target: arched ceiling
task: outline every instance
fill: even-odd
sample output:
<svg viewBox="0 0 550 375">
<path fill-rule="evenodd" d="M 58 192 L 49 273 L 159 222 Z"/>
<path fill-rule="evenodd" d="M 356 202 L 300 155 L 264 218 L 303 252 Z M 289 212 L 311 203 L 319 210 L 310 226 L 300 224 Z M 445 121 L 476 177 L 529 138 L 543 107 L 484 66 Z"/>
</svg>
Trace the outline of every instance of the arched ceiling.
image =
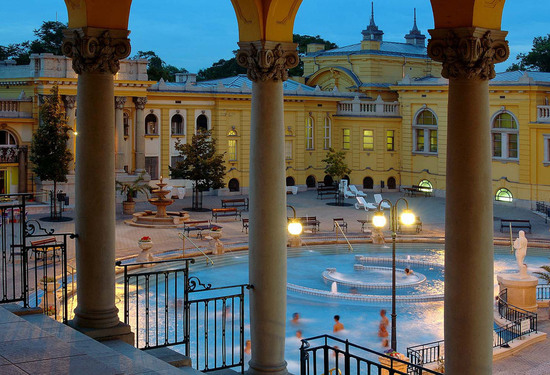
<svg viewBox="0 0 550 375">
<path fill-rule="evenodd" d="M 506 0 L 431 0 L 431 3 L 434 16 L 435 29 L 442 28 L 477 27 L 499 30 L 501 29 L 502 12 Z"/>
<path fill-rule="evenodd" d="M 130 10 L 132 0 L 65 0 L 68 12 L 69 28 L 94 27 L 104 29 L 114 29 L 127 30 Z"/>
</svg>

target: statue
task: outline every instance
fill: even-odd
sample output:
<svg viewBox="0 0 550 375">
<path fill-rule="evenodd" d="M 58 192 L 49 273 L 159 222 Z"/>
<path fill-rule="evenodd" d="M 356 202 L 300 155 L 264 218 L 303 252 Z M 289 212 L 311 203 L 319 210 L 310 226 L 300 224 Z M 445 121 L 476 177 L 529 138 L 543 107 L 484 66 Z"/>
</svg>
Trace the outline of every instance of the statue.
<svg viewBox="0 0 550 375">
<path fill-rule="evenodd" d="M 519 236 L 514 242 L 513 247 L 515 250 L 515 255 L 517 262 L 520 276 L 523 278 L 527 277 L 527 265 L 523 262 L 526 255 L 528 242 L 525 236 L 525 232 L 522 230 L 519 231 Z"/>
</svg>

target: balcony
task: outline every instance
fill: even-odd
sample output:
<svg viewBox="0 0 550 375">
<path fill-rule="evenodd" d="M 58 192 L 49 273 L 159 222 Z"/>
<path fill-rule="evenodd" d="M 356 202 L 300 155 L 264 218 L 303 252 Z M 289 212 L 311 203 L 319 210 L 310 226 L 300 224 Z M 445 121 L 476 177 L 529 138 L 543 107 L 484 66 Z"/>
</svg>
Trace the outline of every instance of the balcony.
<svg viewBox="0 0 550 375">
<path fill-rule="evenodd" d="M 27 105 L 28 108 L 21 108 L 24 107 L 20 104 L 29 102 L 32 103 L 32 99 L 28 98 L 23 99 L 0 99 L 0 118 L 32 118 L 32 112 L 28 111 L 25 111 L 25 109 L 31 109 L 33 105 Z"/>
<path fill-rule="evenodd" d="M 550 105 L 541 105 L 537 106 L 537 122 L 548 123 L 550 123 Z"/>
<path fill-rule="evenodd" d="M 336 115 L 345 116 L 368 117 L 396 117 L 400 116 L 399 107 L 399 102 L 396 101 L 392 102 L 386 102 L 379 96 L 375 101 L 360 100 L 357 96 L 352 100 L 339 102 Z"/>
</svg>

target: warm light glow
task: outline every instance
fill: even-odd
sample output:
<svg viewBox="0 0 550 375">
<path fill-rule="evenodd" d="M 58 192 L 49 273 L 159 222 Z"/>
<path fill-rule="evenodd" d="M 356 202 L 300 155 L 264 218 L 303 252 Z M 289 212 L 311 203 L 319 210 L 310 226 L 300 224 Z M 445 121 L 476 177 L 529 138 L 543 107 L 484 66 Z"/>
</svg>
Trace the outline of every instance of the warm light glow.
<svg viewBox="0 0 550 375">
<path fill-rule="evenodd" d="M 77 131 L 73 131 L 73 135 L 76 136 L 78 135 L 78 132 Z"/>
<path fill-rule="evenodd" d="M 387 221 L 387 220 L 383 213 L 381 212 L 377 212 L 373 217 L 372 221 L 374 226 L 380 228 L 385 226 Z"/>
<path fill-rule="evenodd" d="M 291 221 L 288 225 L 288 229 L 289 233 L 293 235 L 297 235 L 301 234 L 302 230 L 302 225 L 299 221 L 295 220 L 297 221 Z"/>
<path fill-rule="evenodd" d="M 405 225 L 410 225 L 414 224 L 415 220 L 415 216 L 411 211 L 407 209 L 408 210 L 404 210 L 401 216 L 401 223 Z"/>
</svg>

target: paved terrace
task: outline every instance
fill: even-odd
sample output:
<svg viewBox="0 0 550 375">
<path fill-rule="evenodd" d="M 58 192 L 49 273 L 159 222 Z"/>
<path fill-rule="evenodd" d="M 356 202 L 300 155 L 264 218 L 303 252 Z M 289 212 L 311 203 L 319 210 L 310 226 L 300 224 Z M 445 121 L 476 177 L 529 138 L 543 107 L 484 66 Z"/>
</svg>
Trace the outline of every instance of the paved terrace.
<svg viewBox="0 0 550 375">
<path fill-rule="evenodd" d="M 287 196 L 287 202 L 296 208 L 297 216 L 316 216 L 320 223 L 320 232 L 314 234 L 306 233 L 302 236 L 306 242 L 320 242 L 333 241 L 335 237 L 332 227 L 332 218 L 343 217 L 348 223 L 348 237 L 352 240 L 368 240 L 368 235 L 361 232 L 361 224 L 356 220 L 369 218 L 373 213 L 354 209 L 355 199 L 346 199 L 347 206 L 333 206 L 330 199 L 319 200 L 314 190 Z M 135 257 L 140 251 L 137 242 L 142 236 L 150 236 L 154 243 L 153 254 L 160 257 L 182 249 L 182 242 L 177 235 L 182 229 L 162 229 L 128 226 L 123 222 L 131 217 L 122 214 L 121 204 L 117 205 L 116 253 L 117 259 Z M 420 234 L 397 236 L 406 240 L 444 241 L 445 202 L 443 198 L 418 196 L 420 197 L 407 197 L 411 209 L 423 221 L 423 229 Z M 550 339 L 494 363 L 494 374 L 516 374 L 533 375 L 550 373 Z M 495 202 L 494 209 L 494 218 L 495 240 L 509 241 L 509 232 L 500 233 L 500 218 L 517 219 L 530 219 L 532 226 L 532 234 L 526 234 L 531 244 L 547 248 L 550 257 L 550 239 L 549 224 L 540 216 L 527 209 L 518 208 L 511 204 Z M 242 222 L 231 217 L 220 218 L 218 222 L 223 228 L 223 242 L 227 249 L 243 247 L 247 242 L 249 237 L 242 231 Z M 47 228 L 55 228 L 57 232 L 74 232 L 74 221 L 61 223 L 41 222 Z M 221 208 L 221 198 L 239 198 L 240 196 L 223 197 L 213 196 L 204 196 L 203 208 Z M 172 212 L 191 207 L 191 196 L 181 200 L 177 199 L 169 208 Z M 31 219 L 38 219 L 48 215 L 47 207 L 34 207 L 29 210 Z M 206 220 L 211 218 L 211 212 L 190 212 L 190 220 Z M 550 323 L 546 317 L 539 316 L 539 330 L 550 334 Z M 394 201 L 403 196 L 403 193 L 384 193 L 383 197 Z M 145 202 L 140 202 L 135 209 L 139 210 L 152 209 L 151 205 Z M 74 243 L 69 246 L 69 261 L 74 264 Z M 200 247 L 206 247 L 209 241 L 197 239 L 192 238 Z M 191 245 L 186 240 L 186 253 L 192 252 Z M 367 198 L 368 203 L 375 201 L 370 193 Z M 66 216 L 70 217 L 74 214 L 69 207 Z M 475 215 L 475 207 L 464 207 L 469 210 Z M 248 212 L 243 212 L 243 217 L 248 217 Z"/>
</svg>

